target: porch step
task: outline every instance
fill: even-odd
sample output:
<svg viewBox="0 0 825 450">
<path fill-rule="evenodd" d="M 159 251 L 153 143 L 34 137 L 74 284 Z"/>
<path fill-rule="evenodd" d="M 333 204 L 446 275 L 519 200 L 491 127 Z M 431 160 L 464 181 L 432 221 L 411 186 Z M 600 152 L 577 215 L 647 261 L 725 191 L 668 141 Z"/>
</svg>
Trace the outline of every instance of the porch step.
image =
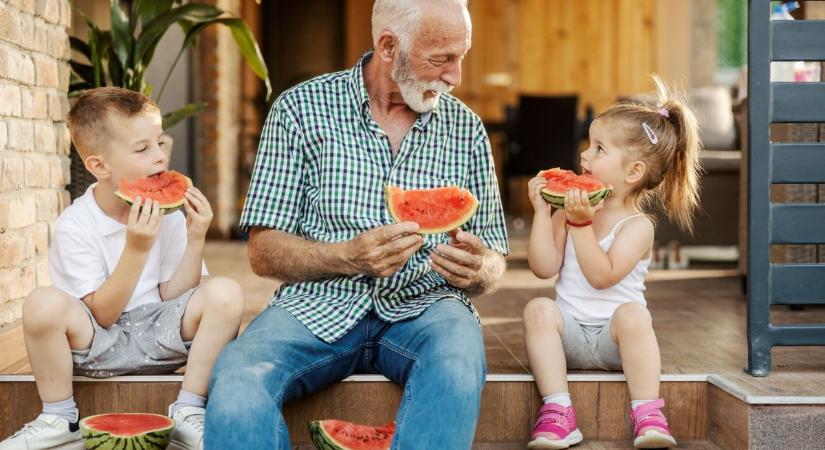
<svg viewBox="0 0 825 450">
<path fill-rule="evenodd" d="M 635 450 L 631 440 L 617 441 L 590 441 L 586 440 L 581 443 L 571 448 L 571 450 Z M 490 443 L 481 443 L 473 445 L 473 450 L 525 450 L 527 445 L 526 441 L 522 442 Z M 688 440 L 678 442 L 677 450 L 723 450 L 722 448 L 708 440 Z M 301 444 L 294 447 L 295 450 L 316 450 L 314 446 L 310 444 Z"/>
</svg>

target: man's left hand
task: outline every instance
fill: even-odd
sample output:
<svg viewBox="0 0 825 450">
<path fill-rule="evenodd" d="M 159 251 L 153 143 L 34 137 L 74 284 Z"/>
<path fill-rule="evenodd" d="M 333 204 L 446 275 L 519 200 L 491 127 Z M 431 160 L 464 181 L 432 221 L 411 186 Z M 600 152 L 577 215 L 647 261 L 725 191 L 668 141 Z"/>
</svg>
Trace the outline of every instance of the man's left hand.
<svg viewBox="0 0 825 450">
<path fill-rule="evenodd" d="M 432 268 L 449 282 L 453 286 L 468 290 L 476 287 L 482 281 L 481 272 L 483 261 L 483 257 L 486 247 L 478 237 L 470 233 L 456 229 L 451 234 L 451 245 L 438 244 L 430 259 Z"/>
</svg>

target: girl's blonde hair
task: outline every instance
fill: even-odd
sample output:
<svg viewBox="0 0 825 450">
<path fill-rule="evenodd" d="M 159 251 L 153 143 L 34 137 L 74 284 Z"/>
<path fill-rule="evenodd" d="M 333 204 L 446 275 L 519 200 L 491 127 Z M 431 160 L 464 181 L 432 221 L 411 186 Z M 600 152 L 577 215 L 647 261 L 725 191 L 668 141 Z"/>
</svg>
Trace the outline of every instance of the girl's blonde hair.
<svg viewBox="0 0 825 450">
<path fill-rule="evenodd" d="M 700 145 L 697 119 L 684 100 L 666 85 L 659 76 L 652 76 L 657 89 L 657 99 L 655 104 L 627 101 L 618 103 L 599 115 L 596 119 L 608 121 L 621 130 L 619 136 L 614 137 L 614 143 L 628 152 L 625 161 L 641 160 L 646 164 L 644 178 L 631 189 L 629 198 L 636 204 L 643 205 L 655 200 L 660 202 L 669 218 L 685 231 L 693 232 L 693 214 L 699 205 Z"/>
</svg>

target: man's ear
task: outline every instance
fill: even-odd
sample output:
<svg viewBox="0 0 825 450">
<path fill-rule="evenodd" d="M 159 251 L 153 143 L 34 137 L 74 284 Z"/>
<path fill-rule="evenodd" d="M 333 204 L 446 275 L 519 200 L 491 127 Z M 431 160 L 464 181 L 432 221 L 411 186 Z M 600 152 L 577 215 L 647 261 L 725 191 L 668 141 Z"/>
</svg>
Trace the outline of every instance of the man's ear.
<svg viewBox="0 0 825 450">
<path fill-rule="evenodd" d="M 84 159 L 84 164 L 85 168 L 99 180 L 106 179 L 111 176 L 111 172 L 106 163 L 99 155 L 90 155 Z"/>
<path fill-rule="evenodd" d="M 637 160 L 630 164 L 626 173 L 626 183 L 633 184 L 639 181 L 643 178 L 646 173 L 646 165 L 643 161 Z"/>
<path fill-rule="evenodd" d="M 398 51 L 399 41 L 396 35 L 390 31 L 386 30 L 379 35 L 375 50 L 375 54 L 385 62 L 389 63 L 393 61 L 394 57 Z"/>
</svg>

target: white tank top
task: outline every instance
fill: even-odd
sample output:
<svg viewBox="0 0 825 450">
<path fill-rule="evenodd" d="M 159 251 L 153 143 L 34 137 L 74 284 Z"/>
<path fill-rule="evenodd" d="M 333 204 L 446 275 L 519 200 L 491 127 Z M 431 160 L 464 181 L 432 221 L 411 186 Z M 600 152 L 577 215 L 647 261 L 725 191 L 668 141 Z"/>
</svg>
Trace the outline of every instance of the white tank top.
<svg viewBox="0 0 825 450">
<path fill-rule="evenodd" d="M 617 308 L 624 303 L 634 302 L 646 305 L 644 294 L 645 287 L 644 282 L 651 261 L 650 257 L 638 262 L 630 272 L 616 284 L 608 288 L 599 290 L 592 287 L 583 274 L 577 259 L 571 234 L 568 232 L 566 241 L 564 261 L 560 270 L 559 277 L 555 285 L 557 305 L 570 313 L 580 323 L 587 325 L 602 325 L 608 322 Z M 599 241 L 599 245 L 606 253 L 614 240 L 619 227 L 627 221 L 642 214 L 638 214 L 620 220 L 604 238 Z"/>
</svg>

